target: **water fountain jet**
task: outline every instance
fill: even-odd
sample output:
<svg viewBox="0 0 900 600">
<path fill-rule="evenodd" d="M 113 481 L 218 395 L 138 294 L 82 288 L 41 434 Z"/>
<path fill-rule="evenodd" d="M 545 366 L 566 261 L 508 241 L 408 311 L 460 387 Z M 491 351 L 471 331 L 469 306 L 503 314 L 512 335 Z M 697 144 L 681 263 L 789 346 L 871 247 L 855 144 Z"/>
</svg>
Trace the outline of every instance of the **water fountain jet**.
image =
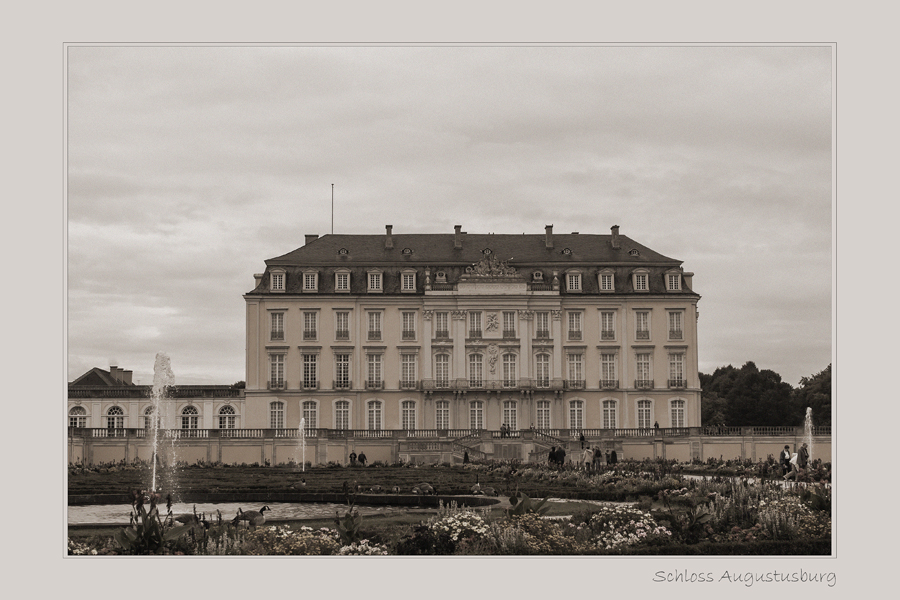
<svg viewBox="0 0 900 600">
<path fill-rule="evenodd" d="M 165 354 L 161 352 L 156 354 L 154 369 L 154 378 L 151 392 L 152 408 L 150 432 L 152 444 L 152 452 L 151 461 L 152 467 L 151 492 L 157 492 L 157 467 L 159 462 L 158 453 L 160 427 L 163 416 L 162 411 L 164 405 L 163 400 L 166 396 L 168 389 L 174 382 L 174 375 L 171 369 L 170 358 Z"/>
<path fill-rule="evenodd" d="M 809 454 L 809 461 L 812 462 L 813 450 L 813 431 L 812 408 L 807 406 L 804 423 L 804 440 L 807 445 L 807 447 Z"/>
</svg>

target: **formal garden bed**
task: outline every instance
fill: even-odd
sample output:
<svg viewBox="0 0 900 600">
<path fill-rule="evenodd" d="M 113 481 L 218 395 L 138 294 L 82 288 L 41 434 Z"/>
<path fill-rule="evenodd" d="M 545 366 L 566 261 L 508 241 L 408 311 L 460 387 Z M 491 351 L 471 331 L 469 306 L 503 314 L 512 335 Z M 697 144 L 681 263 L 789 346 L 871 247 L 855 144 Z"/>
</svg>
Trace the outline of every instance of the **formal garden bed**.
<svg viewBox="0 0 900 600">
<path fill-rule="evenodd" d="M 179 494 L 219 493 L 224 490 L 237 494 L 341 494 L 348 506 L 332 519 L 268 524 L 252 529 L 232 525 L 228 518 L 190 525 L 172 524 L 162 496 L 135 499 L 133 525 L 118 528 L 113 534 L 70 531 L 68 553 L 73 555 L 160 554 L 209 555 L 695 555 L 827 555 L 831 553 L 831 500 L 830 465 L 815 465 L 802 483 L 783 486 L 775 473 L 744 462 L 683 464 L 666 461 L 624 461 L 593 472 L 542 465 L 499 463 L 450 466 L 373 465 L 362 469 L 323 465 L 316 468 L 207 465 L 179 465 L 176 471 Z M 70 498 L 129 494 L 146 486 L 148 465 L 70 466 L 68 481 Z M 427 481 L 441 497 L 432 511 L 375 518 L 361 518 L 352 505 L 378 495 L 406 495 Z M 466 507 L 452 495 L 495 494 L 504 502 L 501 506 Z"/>
</svg>

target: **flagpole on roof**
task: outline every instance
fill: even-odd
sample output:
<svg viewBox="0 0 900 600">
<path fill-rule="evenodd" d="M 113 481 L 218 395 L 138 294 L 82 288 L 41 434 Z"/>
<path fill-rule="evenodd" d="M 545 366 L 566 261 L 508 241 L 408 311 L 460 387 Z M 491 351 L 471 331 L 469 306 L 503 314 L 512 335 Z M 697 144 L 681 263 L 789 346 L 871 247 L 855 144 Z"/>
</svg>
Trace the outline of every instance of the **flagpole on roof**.
<svg viewBox="0 0 900 600">
<path fill-rule="evenodd" d="M 332 185 L 331 212 L 332 212 L 331 219 L 331 233 L 333 236 L 334 230 L 334 185 L 332 182 L 331 187 Z"/>
</svg>

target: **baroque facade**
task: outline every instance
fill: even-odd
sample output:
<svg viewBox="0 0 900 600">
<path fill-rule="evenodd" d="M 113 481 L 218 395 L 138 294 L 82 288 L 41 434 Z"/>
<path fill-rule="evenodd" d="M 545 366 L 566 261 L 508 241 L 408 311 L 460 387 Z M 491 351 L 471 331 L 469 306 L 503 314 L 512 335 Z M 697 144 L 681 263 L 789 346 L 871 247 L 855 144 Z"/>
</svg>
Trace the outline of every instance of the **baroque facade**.
<svg viewBox="0 0 900 600">
<path fill-rule="evenodd" d="M 308 235 L 304 246 L 266 262 L 265 272 L 255 275 L 255 287 L 246 294 L 246 391 L 239 427 L 277 429 L 308 429 L 368 432 L 399 430 L 425 437 L 449 430 L 490 431 L 548 431 L 569 436 L 583 430 L 651 430 L 700 427 L 697 325 L 699 295 L 693 291 L 692 273 L 683 271 L 682 262 L 662 255 L 611 229 L 610 234 L 554 234 L 549 225 L 543 235 L 467 234 L 457 225 L 453 234 L 394 234 L 390 225 L 383 235 Z"/>
</svg>

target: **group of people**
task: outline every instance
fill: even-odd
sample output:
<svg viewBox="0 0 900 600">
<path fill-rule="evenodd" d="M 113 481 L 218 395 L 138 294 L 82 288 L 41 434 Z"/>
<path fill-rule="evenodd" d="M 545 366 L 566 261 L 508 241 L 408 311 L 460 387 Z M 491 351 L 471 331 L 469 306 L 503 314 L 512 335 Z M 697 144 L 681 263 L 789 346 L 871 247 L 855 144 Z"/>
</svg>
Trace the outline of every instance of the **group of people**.
<svg viewBox="0 0 900 600">
<path fill-rule="evenodd" d="M 367 458 L 364 452 L 360 452 L 359 455 L 351 451 L 349 458 L 350 462 L 350 466 L 358 466 L 357 465 L 364 467 L 366 466 Z"/>
<path fill-rule="evenodd" d="M 505 424 L 501 424 L 500 429 L 500 437 L 502 438 L 506 438 L 510 437 L 510 435 L 511 429 L 509 425 L 504 423 Z"/>
<path fill-rule="evenodd" d="M 599 470 L 603 464 L 612 465 L 616 464 L 618 460 L 618 456 L 615 450 L 608 450 L 604 453 L 598 446 L 593 448 L 589 447 L 583 447 L 581 462 L 585 470 Z M 556 448 L 554 445 L 549 452 L 548 463 L 552 466 L 561 466 L 565 464 L 566 452 L 563 447 Z"/>
<path fill-rule="evenodd" d="M 805 473 L 809 460 L 809 455 L 808 444 L 804 442 L 796 453 L 791 453 L 789 445 L 785 445 L 780 455 L 780 462 L 782 469 L 783 480 L 793 479 L 797 481 L 799 477 Z"/>
</svg>

